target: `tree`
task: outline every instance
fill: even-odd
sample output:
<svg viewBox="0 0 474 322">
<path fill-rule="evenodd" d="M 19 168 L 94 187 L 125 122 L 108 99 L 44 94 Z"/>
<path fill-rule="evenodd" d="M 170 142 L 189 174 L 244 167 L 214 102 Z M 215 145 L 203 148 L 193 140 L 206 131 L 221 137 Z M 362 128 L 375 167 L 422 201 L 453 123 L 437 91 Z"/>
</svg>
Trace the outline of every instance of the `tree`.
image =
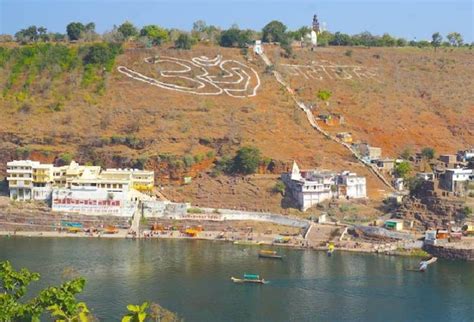
<svg viewBox="0 0 474 322">
<path fill-rule="evenodd" d="M 46 41 L 48 38 L 47 32 L 47 28 L 43 27 L 38 27 L 37 32 L 38 30 L 38 35 L 41 40 Z"/>
<path fill-rule="evenodd" d="M 220 36 L 219 42 L 220 46 L 227 47 L 237 47 L 242 48 L 247 46 L 251 41 L 251 32 L 248 30 L 241 30 L 235 27 L 229 29 L 222 32 Z"/>
<path fill-rule="evenodd" d="M 237 155 L 234 159 L 233 166 L 233 172 L 245 174 L 250 174 L 255 173 L 258 167 L 261 158 L 259 149 L 255 147 L 246 146 L 248 147 L 243 147 L 237 151 Z"/>
<path fill-rule="evenodd" d="M 292 39 L 287 35 L 285 35 L 280 41 L 280 47 L 285 51 L 285 55 L 288 59 L 292 54 L 293 56 L 293 50 L 291 45 Z"/>
<path fill-rule="evenodd" d="M 108 43 L 120 43 L 126 40 L 126 37 L 124 37 L 123 33 L 122 33 L 118 31 L 118 27 L 114 26 L 113 29 L 102 34 L 102 40 Z"/>
<path fill-rule="evenodd" d="M 69 38 L 69 40 L 73 41 L 75 40 L 79 40 L 81 36 L 81 33 L 84 32 L 85 28 L 85 27 L 82 23 L 78 22 L 73 22 L 69 24 L 68 24 L 66 28 L 67 34 Z"/>
<path fill-rule="evenodd" d="M 429 147 L 426 147 L 422 149 L 421 154 L 423 157 L 429 160 L 432 160 L 435 156 L 435 150 L 433 148 Z"/>
<path fill-rule="evenodd" d="M 164 42 L 168 41 L 169 36 L 167 31 L 164 29 L 156 25 L 147 25 L 142 28 L 140 32 L 140 36 L 144 36 L 148 38 L 152 41 L 153 45 L 160 45 Z"/>
<path fill-rule="evenodd" d="M 202 20 L 198 20 L 193 23 L 193 27 L 192 30 L 193 32 L 197 32 L 201 33 L 206 31 L 207 27 L 207 26 L 206 22 Z"/>
<path fill-rule="evenodd" d="M 441 34 L 438 32 L 437 32 L 432 35 L 432 39 L 431 43 L 435 50 L 441 45 L 443 39 L 442 38 Z"/>
<path fill-rule="evenodd" d="M 447 35 L 447 38 L 449 42 L 452 46 L 462 46 L 463 42 L 463 39 L 460 33 L 456 32 L 452 32 Z"/>
<path fill-rule="evenodd" d="M 430 46 L 431 45 L 430 42 L 429 42 L 425 40 L 421 40 L 417 42 L 416 45 L 420 48 L 425 48 Z"/>
<path fill-rule="evenodd" d="M 422 178 L 413 177 L 406 179 L 406 185 L 404 186 L 408 187 L 409 190 L 411 195 L 412 195 L 416 194 L 422 185 L 424 181 Z"/>
<path fill-rule="evenodd" d="M 383 34 L 380 40 L 381 42 L 381 46 L 385 46 L 392 47 L 396 45 L 396 39 L 389 35 L 390 34 L 384 33 L 386 34 Z"/>
<path fill-rule="evenodd" d="M 262 30 L 262 41 L 265 42 L 282 42 L 286 36 L 285 32 L 287 28 L 282 22 L 274 20 L 267 24 Z"/>
<path fill-rule="evenodd" d="M 141 305 L 133 305 L 131 304 L 126 306 L 129 312 L 129 313 L 123 317 L 121 321 L 124 322 L 141 322 L 145 321 L 146 318 L 148 314 L 147 315 L 147 310 L 149 305 L 146 301 Z"/>
<path fill-rule="evenodd" d="M 65 34 L 57 33 L 52 33 L 51 35 L 50 33 L 50 38 L 54 41 L 56 42 L 60 42 L 65 40 L 66 36 Z"/>
<path fill-rule="evenodd" d="M 25 300 L 24 297 L 31 282 L 38 281 L 41 276 L 37 273 L 33 273 L 24 268 L 16 272 L 8 261 L 0 262 L 0 289 L 3 291 L 0 295 L 0 321 L 19 321 L 23 320 L 36 321 L 40 321 L 40 316 L 46 311 L 50 311 L 51 316 L 64 317 L 63 321 L 85 321 L 78 318 L 89 313 L 85 304 L 77 302 L 75 295 L 82 292 L 86 281 L 82 278 L 78 278 L 64 283 L 58 287 L 49 287 L 43 290 L 35 297 Z"/>
<path fill-rule="evenodd" d="M 351 38 L 349 35 L 338 32 L 337 31 L 334 35 L 333 39 L 328 43 L 331 45 L 342 46 L 346 46 L 351 45 Z"/>
<path fill-rule="evenodd" d="M 95 23 L 91 22 L 87 24 L 84 27 L 84 32 L 91 32 L 95 33 Z"/>
<path fill-rule="evenodd" d="M 128 38 L 134 37 L 138 35 L 138 30 L 131 22 L 127 21 L 126 21 L 120 25 L 117 30 L 122 34 L 125 39 L 130 39 Z"/>
<path fill-rule="evenodd" d="M 397 41 L 397 46 L 399 47 L 403 47 L 407 46 L 408 43 L 406 39 L 402 38 L 398 38 Z"/>
<path fill-rule="evenodd" d="M 291 31 L 287 33 L 288 37 L 290 37 L 290 38 L 298 41 L 302 39 L 304 39 L 305 36 L 311 33 L 311 28 L 307 26 L 303 26 L 298 29 L 299 30 L 293 31 Z"/>
<path fill-rule="evenodd" d="M 22 29 L 15 34 L 15 37 L 17 41 L 25 43 L 27 42 L 36 41 L 39 39 L 40 34 L 37 30 L 41 29 L 41 31 L 46 30 L 46 29 L 42 27 L 38 28 L 34 25 L 32 25 L 25 29 Z"/>
<path fill-rule="evenodd" d="M 402 178 L 406 179 L 408 174 L 411 172 L 411 165 L 408 161 L 404 161 L 400 163 L 398 163 L 395 167 L 395 172 L 396 176 Z"/>
<path fill-rule="evenodd" d="M 326 46 L 330 44 L 333 40 L 334 35 L 328 31 L 324 31 L 320 33 L 318 37 L 318 46 Z"/>
<path fill-rule="evenodd" d="M 188 34 L 182 33 L 181 33 L 175 42 L 175 47 L 179 49 L 183 49 L 190 50 L 193 44 L 193 40 Z"/>
<path fill-rule="evenodd" d="M 32 282 L 39 280 L 40 276 L 38 273 L 34 273 L 25 268 L 18 271 L 14 270 L 9 261 L 0 262 L 0 321 L 26 321 L 39 322 L 42 315 L 46 312 L 50 313 L 52 320 L 59 322 L 85 322 L 96 321 L 90 313 L 86 303 L 82 302 L 78 302 L 75 296 L 83 291 L 85 284 L 85 279 L 80 277 L 65 282 L 57 287 L 48 287 L 40 291 L 35 298 L 30 293 L 27 300 L 24 298 L 27 293 L 28 287 Z M 140 305 L 127 305 L 129 313 L 122 318 L 122 321 L 139 322 L 145 321 L 148 316 L 154 321 L 167 322 L 175 322 L 182 321 L 176 314 L 164 308 L 157 304 L 152 305 L 150 314 L 148 314 L 148 303 L 146 302 Z"/>
</svg>

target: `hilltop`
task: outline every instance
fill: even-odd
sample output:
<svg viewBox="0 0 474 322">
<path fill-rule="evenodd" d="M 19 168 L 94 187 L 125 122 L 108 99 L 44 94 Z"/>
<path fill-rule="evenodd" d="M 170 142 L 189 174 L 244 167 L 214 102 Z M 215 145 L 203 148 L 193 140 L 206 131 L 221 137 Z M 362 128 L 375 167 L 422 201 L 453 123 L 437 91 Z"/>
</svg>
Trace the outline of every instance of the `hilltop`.
<svg viewBox="0 0 474 322">
<path fill-rule="evenodd" d="M 175 183 L 165 192 L 175 199 L 196 202 L 202 205 L 256 208 L 282 211 L 286 204 L 280 195 L 269 192 L 280 172 L 286 170 L 292 160 L 296 160 L 305 168 L 316 167 L 335 170 L 348 169 L 368 177 L 368 196 L 379 201 L 388 190 L 343 148 L 314 131 L 288 94 L 275 79 L 262 60 L 251 51 L 199 44 L 191 50 L 176 50 L 165 46 L 151 49 L 137 48 L 129 44 L 122 52 L 115 53 L 113 67 L 106 63 L 92 73 L 77 63 L 55 72 L 55 67 L 36 70 L 26 67 L 18 68 L 12 60 L 5 59 L 0 73 L 2 122 L 0 133 L 1 164 L 0 171 L 4 173 L 5 162 L 13 158 L 26 157 L 49 162 L 72 159 L 115 167 L 143 166 L 155 169 L 158 174 L 157 181 L 162 184 Z M 267 55 L 295 91 L 297 97 L 313 106 L 314 115 L 332 113 L 344 115 L 345 124 L 326 128 L 331 132 L 351 132 L 354 139 L 382 147 L 384 156 L 395 157 L 406 148 L 414 150 L 427 146 L 434 147 L 437 152 L 453 152 L 474 143 L 474 116 L 473 52 L 467 48 L 446 49 L 390 48 L 325 47 L 312 52 L 308 49 L 294 48 L 294 57 L 286 58 L 280 54 L 280 47 L 264 46 Z M 245 67 L 229 61 L 229 69 L 238 68 L 245 71 L 229 78 L 249 77 L 248 87 L 242 92 L 238 91 L 243 83 L 223 86 L 229 90 L 215 96 L 217 89 L 208 84 L 203 91 L 197 87 L 194 93 L 172 90 L 197 85 L 184 79 L 172 80 L 166 72 L 176 67 L 177 59 L 188 61 L 204 55 L 211 60 L 200 63 L 210 64 L 218 54 L 225 60 L 235 60 Z M 218 158 L 233 154 L 240 146 L 257 146 L 267 162 L 258 169 L 261 174 L 244 179 L 227 177 L 213 170 L 213 162 Z M 290 65 L 313 65 L 336 66 L 321 80 L 319 74 L 308 77 L 295 73 Z M 315 96 L 320 89 L 330 91 L 332 95 L 327 104 Z M 225 80 L 226 72 L 209 65 L 209 69 L 218 80 Z M 173 84 L 169 89 L 150 84 L 152 78 Z M 352 73 L 349 80 L 344 70 L 356 68 L 366 76 L 359 77 Z M 156 56 L 160 59 L 172 57 L 171 61 L 154 64 L 155 60 L 144 60 Z M 190 185 L 179 186 L 185 176 L 195 177 Z M 198 67 L 189 74 L 194 78 L 201 72 Z M 80 51 L 77 44 L 72 46 L 71 52 Z"/>
</svg>

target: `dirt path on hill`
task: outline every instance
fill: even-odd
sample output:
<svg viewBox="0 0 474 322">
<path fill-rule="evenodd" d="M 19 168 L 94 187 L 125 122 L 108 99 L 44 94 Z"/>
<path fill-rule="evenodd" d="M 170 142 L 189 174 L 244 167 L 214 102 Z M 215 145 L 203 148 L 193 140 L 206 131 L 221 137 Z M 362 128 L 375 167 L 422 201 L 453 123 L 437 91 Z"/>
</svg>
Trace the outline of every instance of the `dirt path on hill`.
<svg viewBox="0 0 474 322">
<path fill-rule="evenodd" d="M 297 99 L 292 88 L 286 83 L 281 75 L 278 71 L 274 70 L 272 72 L 278 82 L 285 87 L 288 92 L 298 107 L 304 111 L 309 122 L 312 127 L 326 137 L 339 144 L 343 146 L 350 151 L 353 156 L 361 163 L 366 167 L 387 186 L 390 190 L 395 191 L 393 187 L 389 181 L 384 177 L 374 165 L 369 163 L 365 162 L 359 154 L 350 145 L 331 135 L 327 132 L 322 129 L 317 123 L 310 109 L 302 102 Z M 274 66 L 264 52 L 260 56 L 264 62 L 268 67 Z"/>
</svg>

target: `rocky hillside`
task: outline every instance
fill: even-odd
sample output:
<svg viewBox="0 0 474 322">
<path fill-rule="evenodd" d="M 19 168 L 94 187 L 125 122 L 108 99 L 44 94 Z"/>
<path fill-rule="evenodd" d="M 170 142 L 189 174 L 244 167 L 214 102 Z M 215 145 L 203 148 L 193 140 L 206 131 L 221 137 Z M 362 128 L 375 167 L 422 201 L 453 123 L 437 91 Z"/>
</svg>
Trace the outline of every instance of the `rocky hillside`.
<svg viewBox="0 0 474 322">
<path fill-rule="evenodd" d="M 121 53 L 117 52 L 113 66 L 101 61 L 88 65 L 84 59 L 84 50 L 75 45 L 64 53 L 60 64 L 33 53 L 19 62 L 8 48 L 0 52 L 1 121 L 0 134 L 0 173 L 4 172 L 4 163 L 14 158 L 25 157 L 46 161 L 67 161 L 72 159 L 109 166 L 144 166 L 154 168 L 158 174 L 157 181 L 165 184 L 182 182 L 184 176 L 196 177 L 190 186 L 168 188 L 171 196 L 203 204 L 206 200 L 200 192 L 200 180 L 210 187 L 206 193 L 218 196 L 222 181 L 231 186 L 237 180 L 229 180 L 212 171 L 214 159 L 233 154 L 239 147 L 250 145 L 258 147 L 266 161 L 260 166 L 259 173 L 280 173 L 295 158 L 304 168 L 317 167 L 337 170 L 350 169 L 368 177 L 369 195 L 374 198 L 382 197 L 386 188 L 339 145 L 317 134 L 309 125 L 305 117 L 261 60 L 250 51 L 200 45 L 189 51 L 167 48 L 141 49 L 128 45 Z M 312 52 L 307 49 L 295 49 L 295 57 L 283 58 L 278 47 L 266 47 L 267 55 L 288 81 L 300 99 L 312 105 L 315 114 L 336 113 L 344 115 L 345 123 L 327 130 L 352 132 L 355 140 L 362 140 L 383 148 L 385 156 L 394 156 L 405 148 L 433 147 L 440 152 L 449 152 L 474 144 L 473 52 L 468 49 L 433 50 L 410 48 L 322 48 Z M 241 206 L 249 199 L 249 208 L 258 208 L 255 196 L 261 194 L 269 202 L 271 210 L 283 207 L 281 197 L 271 195 L 267 179 L 258 194 L 250 193 L 261 181 L 255 180 L 251 185 L 241 183 L 237 189 L 226 188 L 232 196 L 229 206 Z M 316 97 L 321 89 L 333 93 L 326 104 Z M 295 65 L 306 66 L 304 71 L 295 69 Z M 76 54 L 78 58 L 67 61 Z"/>
</svg>

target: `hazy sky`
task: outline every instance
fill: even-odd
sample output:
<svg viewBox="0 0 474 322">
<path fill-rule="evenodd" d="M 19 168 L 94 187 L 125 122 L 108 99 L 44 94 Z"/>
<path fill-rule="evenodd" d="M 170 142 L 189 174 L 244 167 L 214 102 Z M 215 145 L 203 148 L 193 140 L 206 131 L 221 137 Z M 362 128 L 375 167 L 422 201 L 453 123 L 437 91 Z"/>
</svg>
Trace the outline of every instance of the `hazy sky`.
<svg viewBox="0 0 474 322">
<path fill-rule="evenodd" d="M 333 32 L 338 31 L 353 34 L 368 30 L 374 34 L 389 33 L 396 36 L 411 39 L 430 39 L 433 32 L 439 31 L 444 35 L 452 31 L 458 31 L 463 35 L 466 42 L 472 42 L 474 31 L 474 0 L 344 0 L 288 0 L 284 1 L 266 0 L 194 0 L 94 0 L 0 0 L 0 33 L 13 34 L 20 29 L 34 24 L 44 26 L 50 31 L 65 32 L 65 27 L 70 21 L 95 22 L 97 31 L 102 32 L 111 29 L 113 25 L 129 20 L 140 26 L 148 24 L 158 24 L 168 28 L 173 27 L 190 30 L 193 22 L 200 19 L 204 20 L 209 24 L 213 24 L 226 28 L 235 23 L 242 28 L 260 29 L 268 22 L 275 19 L 283 22 L 292 30 L 304 25 L 310 25 L 314 13 L 318 14 L 321 22 L 325 22 L 329 30 Z"/>
</svg>

